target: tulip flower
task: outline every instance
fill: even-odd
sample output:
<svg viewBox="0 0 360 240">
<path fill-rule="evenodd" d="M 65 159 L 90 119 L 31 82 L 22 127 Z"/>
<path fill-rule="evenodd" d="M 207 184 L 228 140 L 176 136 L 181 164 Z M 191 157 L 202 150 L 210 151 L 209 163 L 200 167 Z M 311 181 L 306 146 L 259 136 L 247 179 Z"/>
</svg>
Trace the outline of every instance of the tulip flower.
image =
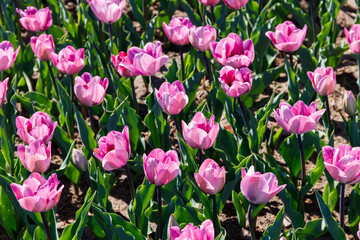
<svg viewBox="0 0 360 240">
<path fill-rule="evenodd" d="M 28 145 L 33 141 L 39 139 L 43 141 L 46 145 L 50 141 L 53 136 L 55 129 L 57 125 L 57 122 L 52 122 L 52 120 L 48 114 L 43 112 L 35 112 L 30 119 L 20 116 L 17 117 L 16 120 L 17 133 L 21 140 Z"/>
<path fill-rule="evenodd" d="M 339 145 L 338 149 L 330 146 L 323 146 L 322 151 L 324 160 L 324 164 L 331 177 L 340 182 L 340 201 L 339 205 L 340 219 L 340 226 L 344 229 L 344 202 L 345 188 L 345 184 L 355 184 L 360 182 L 360 147 L 356 147 L 352 148 L 349 144 Z"/>
<path fill-rule="evenodd" d="M 190 21 L 188 18 L 176 17 L 178 18 L 172 18 L 168 26 L 164 21 L 163 24 L 163 28 L 165 33 L 168 38 L 173 44 L 182 46 L 183 45 L 189 44 L 189 33 L 190 29 L 194 28 L 194 26 Z M 215 0 L 218 1 L 220 0 Z"/>
<path fill-rule="evenodd" d="M 117 56 L 113 55 L 111 55 L 111 59 L 114 66 L 120 76 L 127 78 L 131 78 L 135 76 L 136 75 L 127 68 L 120 64 L 124 62 L 127 62 L 127 64 L 131 64 L 130 63 L 127 53 L 123 52 L 120 52 Z"/>
<path fill-rule="evenodd" d="M 83 47 L 77 50 L 73 47 L 71 46 L 67 46 L 58 53 L 60 54 L 52 53 L 51 54 L 51 59 L 55 67 L 61 72 L 69 75 L 73 75 L 81 71 L 84 66 L 84 60 L 85 56 Z"/>
<path fill-rule="evenodd" d="M 189 40 L 191 44 L 196 50 L 204 52 L 210 49 L 210 43 L 216 40 L 216 29 L 209 25 L 205 25 L 207 26 L 199 27 L 195 27 L 190 29 L 189 32 Z"/>
<path fill-rule="evenodd" d="M 14 53 L 14 48 L 12 44 L 8 41 L 2 41 L 0 44 L 0 72 L 4 71 L 8 69 L 12 66 L 15 61 L 17 56 L 20 49 L 20 46 L 19 46 Z"/>
<path fill-rule="evenodd" d="M 44 31 L 49 28 L 52 24 L 52 19 L 50 10 L 48 7 L 41 9 L 37 10 L 36 8 L 32 6 L 28 6 L 24 11 L 20 9 L 16 9 L 16 11 L 20 14 L 21 18 L 19 20 L 21 24 L 26 30 L 35 32 Z"/>
<path fill-rule="evenodd" d="M 9 78 L 7 78 L 2 82 L 0 82 L 0 104 L 1 106 L 4 102 L 6 98 L 7 90 L 7 85 Z"/>
<path fill-rule="evenodd" d="M 33 36 L 30 41 L 31 45 L 31 47 L 34 53 L 40 60 L 45 61 L 49 61 L 51 58 L 51 52 L 52 54 L 55 50 L 55 46 L 52 35 L 42 34 L 39 37 Z"/>
<path fill-rule="evenodd" d="M 360 24 L 354 24 L 348 31 L 345 27 L 344 30 L 345 36 L 348 42 L 350 50 L 355 54 L 360 54 Z"/>
<path fill-rule="evenodd" d="M 171 240 L 189 240 L 187 239 L 196 240 L 214 240 L 214 229 L 212 221 L 208 219 L 203 222 L 200 226 L 200 228 L 199 228 L 192 223 L 189 224 L 184 228 L 180 231 L 180 227 L 176 226 L 171 227 L 170 230 Z"/>
<path fill-rule="evenodd" d="M 249 0 L 224 0 L 224 3 L 230 8 L 236 10 L 238 10 L 245 6 L 247 4 Z"/>
<path fill-rule="evenodd" d="M 90 6 L 93 12 L 98 19 L 102 22 L 109 24 L 111 24 L 118 21 L 120 18 L 122 14 L 126 4 L 126 0 L 91 0 L 93 1 L 89 1 Z"/>
<path fill-rule="evenodd" d="M 104 78 L 104 80 L 103 80 L 98 76 L 91 77 L 93 76 L 90 73 L 86 72 L 81 75 L 81 77 L 77 76 L 75 79 L 74 92 L 77 97 L 82 104 L 89 107 L 95 106 L 100 104 L 103 100 L 105 96 L 109 81 L 108 82 L 108 78 Z"/>
<path fill-rule="evenodd" d="M 94 148 L 94 156 L 99 159 L 102 163 L 103 168 L 108 171 L 116 170 L 122 167 L 127 164 L 127 162 L 130 157 L 131 153 L 131 149 L 129 137 L 129 129 L 126 125 L 122 132 L 114 131 L 109 132 L 106 137 L 101 137 L 99 141 L 99 148 Z"/>
<path fill-rule="evenodd" d="M 215 59 L 223 66 L 230 66 L 234 68 L 238 68 L 247 67 L 251 64 L 254 59 L 254 48 L 252 40 L 250 39 L 243 41 L 240 36 L 234 33 L 230 33 L 227 37 L 222 39 L 218 42 L 210 42 L 210 49 Z"/>
<path fill-rule="evenodd" d="M 189 100 L 182 83 L 178 80 L 172 83 L 166 82 L 162 83 L 162 84 L 159 89 L 160 90 L 155 89 L 155 95 L 158 102 L 163 111 L 171 115 L 176 115 L 187 105 L 188 101 Z"/>
<path fill-rule="evenodd" d="M 290 21 L 285 21 L 284 23 L 280 24 L 275 28 L 275 32 L 268 31 L 265 35 L 271 40 L 275 47 L 281 51 L 286 52 L 293 52 L 299 49 L 303 42 L 305 38 L 307 29 L 307 25 L 305 24 L 303 28 L 304 29 L 299 29 Z"/>
<path fill-rule="evenodd" d="M 219 166 L 214 160 L 210 159 L 206 159 L 201 165 L 199 169 L 199 173 L 194 173 L 194 176 L 197 183 L 199 187 L 204 193 L 214 195 L 217 193 L 221 191 L 224 186 L 225 182 L 225 168 L 223 167 L 220 168 Z"/>
<path fill-rule="evenodd" d="M 330 67 L 322 68 L 324 67 L 317 67 L 314 72 L 307 72 L 307 74 L 313 86 L 317 93 L 318 93 L 322 96 L 326 96 L 333 92 L 335 90 L 336 84 L 336 76 L 334 70 Z"/>
<path fill-rule="evenodd" d="M 45 212 L 53 208 L 58 202 L 60 198 L 62 190 L 64 186 L 62 185 L 59 189 L 58 186 L 60 183 L 55 172 L 47 180 L 42 176 L 38 173 L 33 173 L 24 181 L 23 186 L 12 182 L 11 187 L 13 192 L 21 207 L 28 211 L 33 212 Z"/>
<path fill-rule="evenodd" d="M 74 164 L 79 170 L 84 172 L 87 171 L 88 167 L 88 162 L 83 153 L 82 152 L 82 151 L 75 149 L 73 149 L 72 152 L 72 160 Z"/>
<path fill-rule="evenodd" d="M 346 91 L 343 98 L 343 108 L 345 112 L 351 116 L 353 116 L 357 111 L 357 102 L 355 97 L 352 91 Z"/>
<path fill-rule="evenodd" d="M 359 221 L 359 226 L 358 227 L 359 231 L 357 232 L 357 236 L 360 240 L 360 223 Z"/>
<path fill-rule="evenodd" d="M 28 146 L 22 145 L 24 144 L 19 144 L 17 150 L 18 150 L 18 154 L 21 161 L 24 166 L 28 171 L 33 172 L 43 173 L 49 168 L 51 161 L 51 142 L 48 143 L 48 147 L 42 140 L 38 139 L 30 142 Z"/>
<path fill-rule="evenodd" d="M 201 4 L 202 4 L 206 6 L 213 6 L 219 3 L 220 0 L 199 0 Z"/>
<path fill-rule="evenodd" d="M 234 69 L 233 67 L 229 66 L 225 66 L 220 70 L 220 74 L 219 81 L 223 89 L 228 96 L 235 98 L 237 98 L 244 94 L 248 93 L 251 87 L 252 83 L 252 79 L 250 70 L 248 68 Z"/>
<path fill-rule="evenodd" d="M 166 62 L 169 57 L 162 54 L 161 42 L 157 42 L 156 45 L 152 43 L 147 43 L 143 49 L 137 47 L 133 47 L 129 48 L 127 53 L 129 62 L 121 62 L 120 65 L 128 69 L 137 75 L 150 76 L 155 75 Z"/>
</svg>

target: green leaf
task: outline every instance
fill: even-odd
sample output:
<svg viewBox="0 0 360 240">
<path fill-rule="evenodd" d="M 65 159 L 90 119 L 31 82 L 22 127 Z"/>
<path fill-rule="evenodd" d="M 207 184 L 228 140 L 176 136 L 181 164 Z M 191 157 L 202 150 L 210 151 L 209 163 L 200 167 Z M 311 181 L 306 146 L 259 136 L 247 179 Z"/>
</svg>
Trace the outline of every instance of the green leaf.
<svg viewBox="0 0 360 240">
<path fill-rule="evenodd" d="M 96 148 L 97 144 L 95 140 L 94 139 L 94 133 L 85 121 L 75 105 L 73 105 L 73 107 L 76 119 L 77 125 L 79 130 L 79 134 L 81 138 L 82 141 L 89 152 L 93 152 L 94 148 Z"/>
<path fill-rule="evenodd" d="M 241 204 L 239 195 L 233 190 L 232 193 L 232 199 L 236 212 L 238 220 L 239 223 L 242 228 L 246 227 L 246 214 L 245 210 L 243 206 L 243 204 Z M 239 194 L 241 194 L 240 192 Z"/>
<path fill-rule="evenodd" d="M 309 192 L 311 188 L 315 185 L 320 178 L 325 168 L 323 157 L 321 152 L 318 156 L 316 163 L 316 166 L 308 173 L 306 177 L 306 181 L 305 186 L 302 187 L 300 191 L 303 195 L 304 197 L 308 191 Z"/>
<path fill-rule="evenodd" d="M 300 93 L 297 80 L 296 77 L 296 75 L 287 58 L 286 59 L 286 55 L 284 53 L 285 61 L 285 70 L 287 75 L 288 83 L 288 89 L 291 102 L 294 103 L 298 101 L 299 99 L 299 93 Z"/>
<path fill-rule="evenodd" d="M 267 228 L 263 235 L 262 240 L 266 240 L 279 239 L 282 229 L 284 217 L 285 217 L 284 210 L 284 208 L 282 208 L 278 213 L 276 217 L 275 222 Z"/>
<path fill-rule="evenodd" d="M 295 232 L 296 238 L 298 238 L 300 240 L 317 239 L 326 232 L 325 224 L 323 219 L 318 219 L 311 221 L 307 222 L 303 228 L 297 228 Z"/>
</svg>

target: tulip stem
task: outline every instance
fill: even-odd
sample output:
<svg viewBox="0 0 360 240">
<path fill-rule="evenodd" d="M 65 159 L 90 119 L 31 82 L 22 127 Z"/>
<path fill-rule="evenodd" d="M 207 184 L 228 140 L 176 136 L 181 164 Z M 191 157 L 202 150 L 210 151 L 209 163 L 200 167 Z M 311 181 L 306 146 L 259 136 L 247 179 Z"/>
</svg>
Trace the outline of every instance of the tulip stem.
<svg viewBox="0 0 360 240">
<path fill-rule="evenodd" d="M 137 102 L 136 96 L 134 82 L 134 80 L 131 76 L 130 78 L 131 87 L 132 93 L 132 106 L 136 111 L 136 113 L 138 113 Z"/>
<path fill-rule="evenodd" d="M 113 46 L 112 41 L 112 33 L 111 24 L 108 24 L 109 40 L 110 38 L 109 45 L 109 54 L 110 52 L 109 56 L 111 57 L 112 51 L 112 44 Z"/>
<path fill-rule="evenodd" d="M 95 126 L 93 116 L 92 107 L 88 107 L 88 113 L 90 121 L 90 126 L 95 136 Z"/>
<path fill-rule="evenodd" d="M 6 109 L 5 104 L 4 102 L 1 106 L 3 114 L 3 115 L 5 122 L 5 132 L 8 139 L 10 140 L 12 139 L 10 133 L 8 126 L 6 122 L 7 118 L 6 117 Z"/>
<path fill-rule="evenodd" d="M 345 187 L 345 183 L 340 183 L 340 200 L 339 204 L 340 220 L 340 225 L 344 230 L 344 210 L 345 212 L 344 203 Z"/>
<path fill-rule="evenodd" d="M 248 211 L 248 215 L 249 229 L 251 233 L 251 240 L 256 240 L 255 231 L 255 230 L 252 218 L 251 211 L 252 213 L 253 203 L 250 203 L 249 206 Z"/>
<path fill-rule="evenodd" d="M 358 55 L 355 57 L 357 57 L 358 69 L 359 74 L 358 78 L 357 83 L 360 89 L 360 54 L 356 54 Z"/>
<path fill-rule="evenodd" d="M 206 70 L 206 72 L 208 76 L 207 76 L 211 85 L 212 81 L 213 83 L 213 78 L 210 65 L 208 61 L 208 59 L 206 55 L 206 51 L 204 51 L 203 54 L 204 62 Z"/>
<path fill-rule="evenodd" d="M 48 68 L 50 73 L 51 80 L 55 90 L 56 94 L 56 96 L 60 99 L 59 91 L 58 90 L 58 86 L 53 73 L 52 70 L 51 66 L 49 61 L 47 61 Z"/>
<path fill-rule="evenodd" d="M 289 52 L 290 65 L 291 65 L 292 70 L 294 70 L 293 57 L 293 53 L 291 52 Z"/>
<path fill-rule="evenodd" d="M 262 0 L 258 0 L 259 10 L 259 15 L 261 13 L 262 7 Z"/>
<path fill-rule="evenodd" d="M 181 132 L 180 125 L 178 124 L 177 117 L 176 115 L 172 115 L 172 117 L 174 120 L 175 125 L 178 132 L 179 135 Z"/>
<path fill-rule="evenodd" d="M 125 164 L 125 167 L 127 175 L 128 181 L 131 197 L 133 199 L 134 199 L 136 191 L 135 190 L 131 175 L 131 172 L 128 164 Z"/>
<path fill-rule="evenodd" d="M 147 13 L 146 8 L 147 10 L 146 1 L 147 0 L 142 0 L 142 11 L 144 18 L 145 22 L 146 21 Z"/>
<path fill-rule="evenodd" d="M 198 149 L 197 156 L 199 167 L 202 163 L 202 150 L 200 149 Z"/>
<path fill-rule="evenodd" d="M 70 115 L 71 113 L 70 120 L 70 125 L 69 130 L 71 139 L 74 139 L 74 111 L 73 107 L 74 99 L 74 84 L 73 75 L 69 75 L 70 79 L 70 96 L 71 104 Z"/>
<path fill-rule="evenodd" d="M 99 19 L 98 24 L 99 39 L 100 45 L 100 51 L 103 51 L 103 43 L 104 42 L 103 38 L 104 40 L 102 27 L 102 23 Z"/>
<path fill-rule="evenodd" d="M 331 119 L 330 105 L 329 107 L 329 104 L 328 97 L 326 94 L 325 98 L 326 108 L 327 117 L 328 129 L 328 136 L 329 138 L 332 130 Z"/>
<path fill-rule="evenodd" d="M 45 212 L 41 212 L 41 216 L 45 230 L 46 236 L 47 236 L 47 240 L 52 240 L 52 239 L 48 223 L 47 219 L 45 215 Z"/>
<path fill-rule="evenodd" d="M 161 239 L 162 235 L 162 205 L 161 194 L 161 190 L 162 186 L 156 186 L 155 188 L 158 207 L 158 222 L 156 230 L 156 239 Z"/>
<path fill-rule="evenodd" d="M 244 104 L 242 102 L 241 97 L 239 97 L 238 100 L 240 107 L 245 123 L 248 130 L 249 133 L 250 131 L 250 127 L 246 112 Z"/>
<path fill-rule="evenodd" d="M 315 18 L 314 11 L 313 0 L 310 0 L 309 2 L 310 8 L 310 12 L 312 20 L 313 35 L 314 43 L 316 40 L 316 31 Z"/>
<path fill-rule="evenodd" d="M 1 21 L 3 26 L 5 26 L 5 20 L 2 8 L 1 3 L 0 4 L 0 15 Z"/>
<path fill-rule="evenodd" d="M 212 195 L 213 211 L 213 222 L 215 230 L 215 239 L 217 235 L 218 237 L 218 235 L 220 231 L 220 226 L 219 228 L 217 213 L 218 215 L 216 200 L 216 195 L 214 195 L 216 194 Z"/>
<path fill-rule="evenodd" d="M 215 25 L 215 19 L 214 10 L 214 6 L 210 6 L 210 9 L 212 21 L 213 25 Z"/>
<path fill-rule="evenodd" d="M 184 69 L 185 71 L 184 67 L 183 52 L 183 46 L 180 46 L 179 55 L 180 55 L 181 65 L 181 80 L 184 81 L 185 79 L 185 74 Z"/>
<path fill-rule="evenodd" d="M 298 142 L 300 151 L 301 163 L 301 176 L 302 180 L 301 187 L 305 186 L 306 180 L 306 176 L 305 161 L 304 152 L 301 136 L 301 134 L 297 134 Z"/>
</svg>

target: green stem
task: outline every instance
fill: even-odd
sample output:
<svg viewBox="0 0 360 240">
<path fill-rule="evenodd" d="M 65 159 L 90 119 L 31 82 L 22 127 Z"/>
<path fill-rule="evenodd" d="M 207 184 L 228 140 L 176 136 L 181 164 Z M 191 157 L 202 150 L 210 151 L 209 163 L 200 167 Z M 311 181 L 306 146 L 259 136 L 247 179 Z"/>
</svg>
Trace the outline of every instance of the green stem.
<svg viewBox="0 0 360 240">
<path fill-rule="evenodd" d="M 248 120 L 247 115 L 244 104 L 242 102 L 241 97 L 239 97 L 238 100 L 242 114 L 244 118 L 244 119 L 248 132 L 250 132 L 250 125 Z"/>
<path fill-rule="evenodd" d="M 218 218 L 217 214 L 218 214 L 216 202 L 216 195 L 212 195 L 213 211 L 213 221 L 215 232 L 215 237 L 218 236 L 219 232 L 220 232 L 220 228 L 218 222 Z"/>
<path fill-rule="evenodd" d="M 327 94 L 325 97 L 326 109 L 327 116 L 328 130 L 328 136 L 329 138 L 332 130 L 331 117 L 331 115 L 330 108 Z"/>
<path fill-rule="evenodd" d="M 88 107 L 88 113 L 90 121 L 90 126 L 93 132 L 94 132 L 94 137 L 95 135 L 95 126 L 93 116 L 92 107 Z"/>
<path fill-rule="evenodd" d="M 214 6 L 210 6 L 210 9 L 212 21 L 213 25 L 215 25 L 215 19 L 214 10 Z"/>
<path fill-rule="evenodd" d="M 49 227 L 48 222 L 45 215 L 45 212 L 41 212 L 41 216 L 45 230 L 46 236 L 47 236 L 47 240 L 52 240 L 52 239 Z"/>
<path fill-rule="evenodd" d="M 198 149 L 197 156 L 199 167 L 202 163 L 202 149 Z"/>
<path fill-rule="evenodd" d="M 157 197 L 158 211 L 158 221 L 156 231 L 156 239 L 161 239 L 162 237 L 162 205 L 161 194 L 161 190 L 162 186 L 156 186 L 155 189 Z"/>
<path fill-rule="evenodd" d="M 291 52 L 289 52 L 290 65 L 291 65 L 292 70 L 294 70 L 293 57 L 293 53 Z"/>
<path fill-rule="evenodd" d="M 103 45 L 104 39 L 102 27 L 102 23 L 99 19 L 98 24 L 99 40 L 100 47 L 100 51 L 103 51 Z"/>
<path fill-rule="evenodd" d="M 211 70 L 211 67 L 208 61 L 208 59 L 206 55 L 206 51 L 204 51 L 203 54 L 204 62 L 206 70 L 207 76 L 209 80 L 210 86 L 213 81 L 213 78 Z"/>
<path fill-rule="evenodd" d="M 134 80 L 131 76 L 130 80 L 132 93 L 132 106 L 136 111 L 136 113 L 138 113 L 137 102 L 136 96 L 134 82 Z"/>
<path fill-rule="evenodd" d="M 146 1 L 147 0 L 142 0 L 142 10 L 145 22 L 147 18 L 147 13 L 146 8 L 147 10 Z"/>
<path fill-rule="evenodd" d="M 181 134 L 181 131 L 179 123 L 178 125 L 177 116 L 176 115 L 172 115 L 172 117 L 174 121 L 176 128 L 178 132 L 178 134 Z"/>
<path fill-rule="evenodd" d="M 250 203 L 249 206 L 248 211 L 248 215 L 249 229 L 251 233 L 251 240 L 256 240 L 255 231 L 255 226 L 254 226 L 251 214 L 253 206 L 253 203 Z"/>
<path fill-rule="evenodd" d="M 125 167 L 127 175 L 128 181 L 131 197 L 133 200 L 134 198 L 136 193 L 132 179 L 131 174 L 131 172 L 128 164 L 127 164 L 123 167 Z"/>
<path fill-rule="evenodd" d="M 301 136 L 301 134 L 297 134 L 298 142 L 300 151 L 301 163 L 301 180 L 302 178 L 301 186 L 299 190 L 299 199 L 298 210 L 301 212 L 303 212 L 304 206 L 304 194 L 301 192 L 301 188 L 305 186 L 306 182 L 306 175 L 305 162 L 304 151 Z"/>
<path fill-rule="evenodd" d="M 309 2 L 310 8 L 310 12 L 312 20 L 313 35 L 314 43 L 316 40 L 316 31 L 315 18 L 314 9 L 313 0 L 310 0 Z"/>
<path fill-rule="evenodd" d="M 50 73 L 51 80 L 55 90 L 57 98 L 60 99 L 59 91 L 58 90 L 58 86 L 53 73 L 52 70 L 51 66 L 49 61 L 47 61 L 48 68 Z"/>
<path fill-rule="evenodd" d="M 345 187 L 345 183 L 340 183 L 340 200 L 339 204 L 340 220 L 340 225 L 344 230 L 344 210 L 345 212 L 344 203 Z"/>
<path fill-rule="evenodd" d="M 109 56 L 111 57 L 112 51 L 112 45 L 113 47 L 112 38 L 112 33 L 111 24 L 108 24 L 109 40 L 110 38 L 109 47 L 109 52 L 110 52 Z"/>
<path fill-rule="evenodd" d="M 180 46 L 179 55 L 180 53 L 181 67 L 181 80 L 184 81 L 185 79 L 185 74 L 184 70 L 185 71 L 184 67 L 183 52 L 183 46 Z"/>
<path fill-rule="evenodd" d="M 71 113 L 70 120 L 70 125 L 69 130 L 71 139 L 74 139 L 74 111 L 73 107 L 74 99 L 74 82 L 73 75 L 69 75 L 70 79 L 70 96 L 71 104 L 70 115 Z"/>
</svg>

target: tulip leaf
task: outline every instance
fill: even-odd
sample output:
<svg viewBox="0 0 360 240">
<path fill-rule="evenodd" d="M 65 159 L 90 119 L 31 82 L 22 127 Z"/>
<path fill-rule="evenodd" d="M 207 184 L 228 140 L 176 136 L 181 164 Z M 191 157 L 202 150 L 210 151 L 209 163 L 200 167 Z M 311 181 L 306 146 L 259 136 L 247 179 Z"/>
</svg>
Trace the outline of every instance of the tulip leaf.
<svg viewBox="0 0 360 240">
<path fill-rule="evenodd" d="M 287 75 L 288 83 L 288 88 L 290 99 L 288 100 L 292 103 L 294 103 L 298 101 L 299 99 L 299 93 L 300 93 L 298 85 L 297 77 L 294 71 L 292 66 L 290 65 L 289 61 L 286 56 L 286 54 L 284 54 L 285 62 L 285 70 Z"/>
<path fill-rule="evenodd" d="M 232 200 L 236 211 L 237 217 L 239 223 L 242 228 L 246 227 L 246 213 L 243 204 L 242 205 L 240 199 L 239 195 L 242 193 L 237 194 L 234 189 L 232 192 Z"/>
<path fill-rule="evenodd" d="M 221 125 L 220 124 L 219 131 L 219 132 L 214 145 L 214 149 L 218 151 L 223 157 L 225 165 L 229 166 L 238 164 L 238 162 L 236 158 L 238 150 L 237 141 L 234 134 L 227 130 Z"/>
<path fill-rule="evenodd" d="M 315 191 L 316 197 L 323 217 L 325 222 L 325 224 L 329 232 L 333 238 L 333 239 L 342 240 L 346 240 L 346 237 L 344 231 L 340 226 L 338 222 L 336 222 L 336 221 L 332 215 L 332 214 L 329 208 L 325 203 L 323 199 L 316 189 Z"/>
<path fill-rule="evenodd" d="M 18 229 L 17 228 L 19 227 L 18 222 L 16 219 L 18 219 L 18 216 L 14 210 L 12 206 L 12 204 L 9 198 L 3 188 L 0 185 L 0 224 L 5 230 L 9 235 L 10 237 L 14 239 L 17 234 Z"/>
<path fill-rule="evenodd" d="M 77 125 L 79 130 L 79 134 L 81 138 L 82 141 L 89 152 L 92 153 L 92 152 L 97 145 L 95 140 L 94 139 L 94 133 L 85 121 L 75 105 L 73 105 L 73 107 L 76 119 Z"/>
<path fill-rule="evenodd" d="M 306 193 L 310 191 L 310 190 L 316 183 L 320 178 L 325 168 L 323 157 L 321 152 L 318 156 L 316 163 L 316 166 L 308 173 L 306 177 L 306 181 L 305 186 L 302 187 L 300 191 L 305 197 Z"/>
<path fill-rule="evenodd" d="M 283 224 L 284 216 L 285 218 L 284 208 L 282 208 L 278 213 L 275 219 L 275 222 L 267 228 L 262 237 L 261 240 L 266 240 L 279 239 L 281 232 Z"/>
<path fill-rule="evenodd" d="M 326 232 L 325 224 L 323 219 L 318 219 L 311 221 L 307 222 L 303 228 L 297 228 L 295 232 L 296 238 L 302 240 L 313 239 L 317 239 Z"/>
<path fill-rule="evenodd" d="M 350 195 L 350 205 L 348 211 L 348 217 L 350 229 L 354 236 L 356 235 L 359 229 L 358 228 L 358 224 L 360 220 L 360 207 L 359 209 L 360 203 L 360 191 L 359 184 L 356 184 L 352 191 Z"/>
<path fill-rule="evenodd" d="M 42 239 L 40 240 L 44 239 L 43 240 L 47 239 L 47 237 L 45 232 L 39 225 L 35 230 L 34 232 L 33 239 Z"/>
</svg>

